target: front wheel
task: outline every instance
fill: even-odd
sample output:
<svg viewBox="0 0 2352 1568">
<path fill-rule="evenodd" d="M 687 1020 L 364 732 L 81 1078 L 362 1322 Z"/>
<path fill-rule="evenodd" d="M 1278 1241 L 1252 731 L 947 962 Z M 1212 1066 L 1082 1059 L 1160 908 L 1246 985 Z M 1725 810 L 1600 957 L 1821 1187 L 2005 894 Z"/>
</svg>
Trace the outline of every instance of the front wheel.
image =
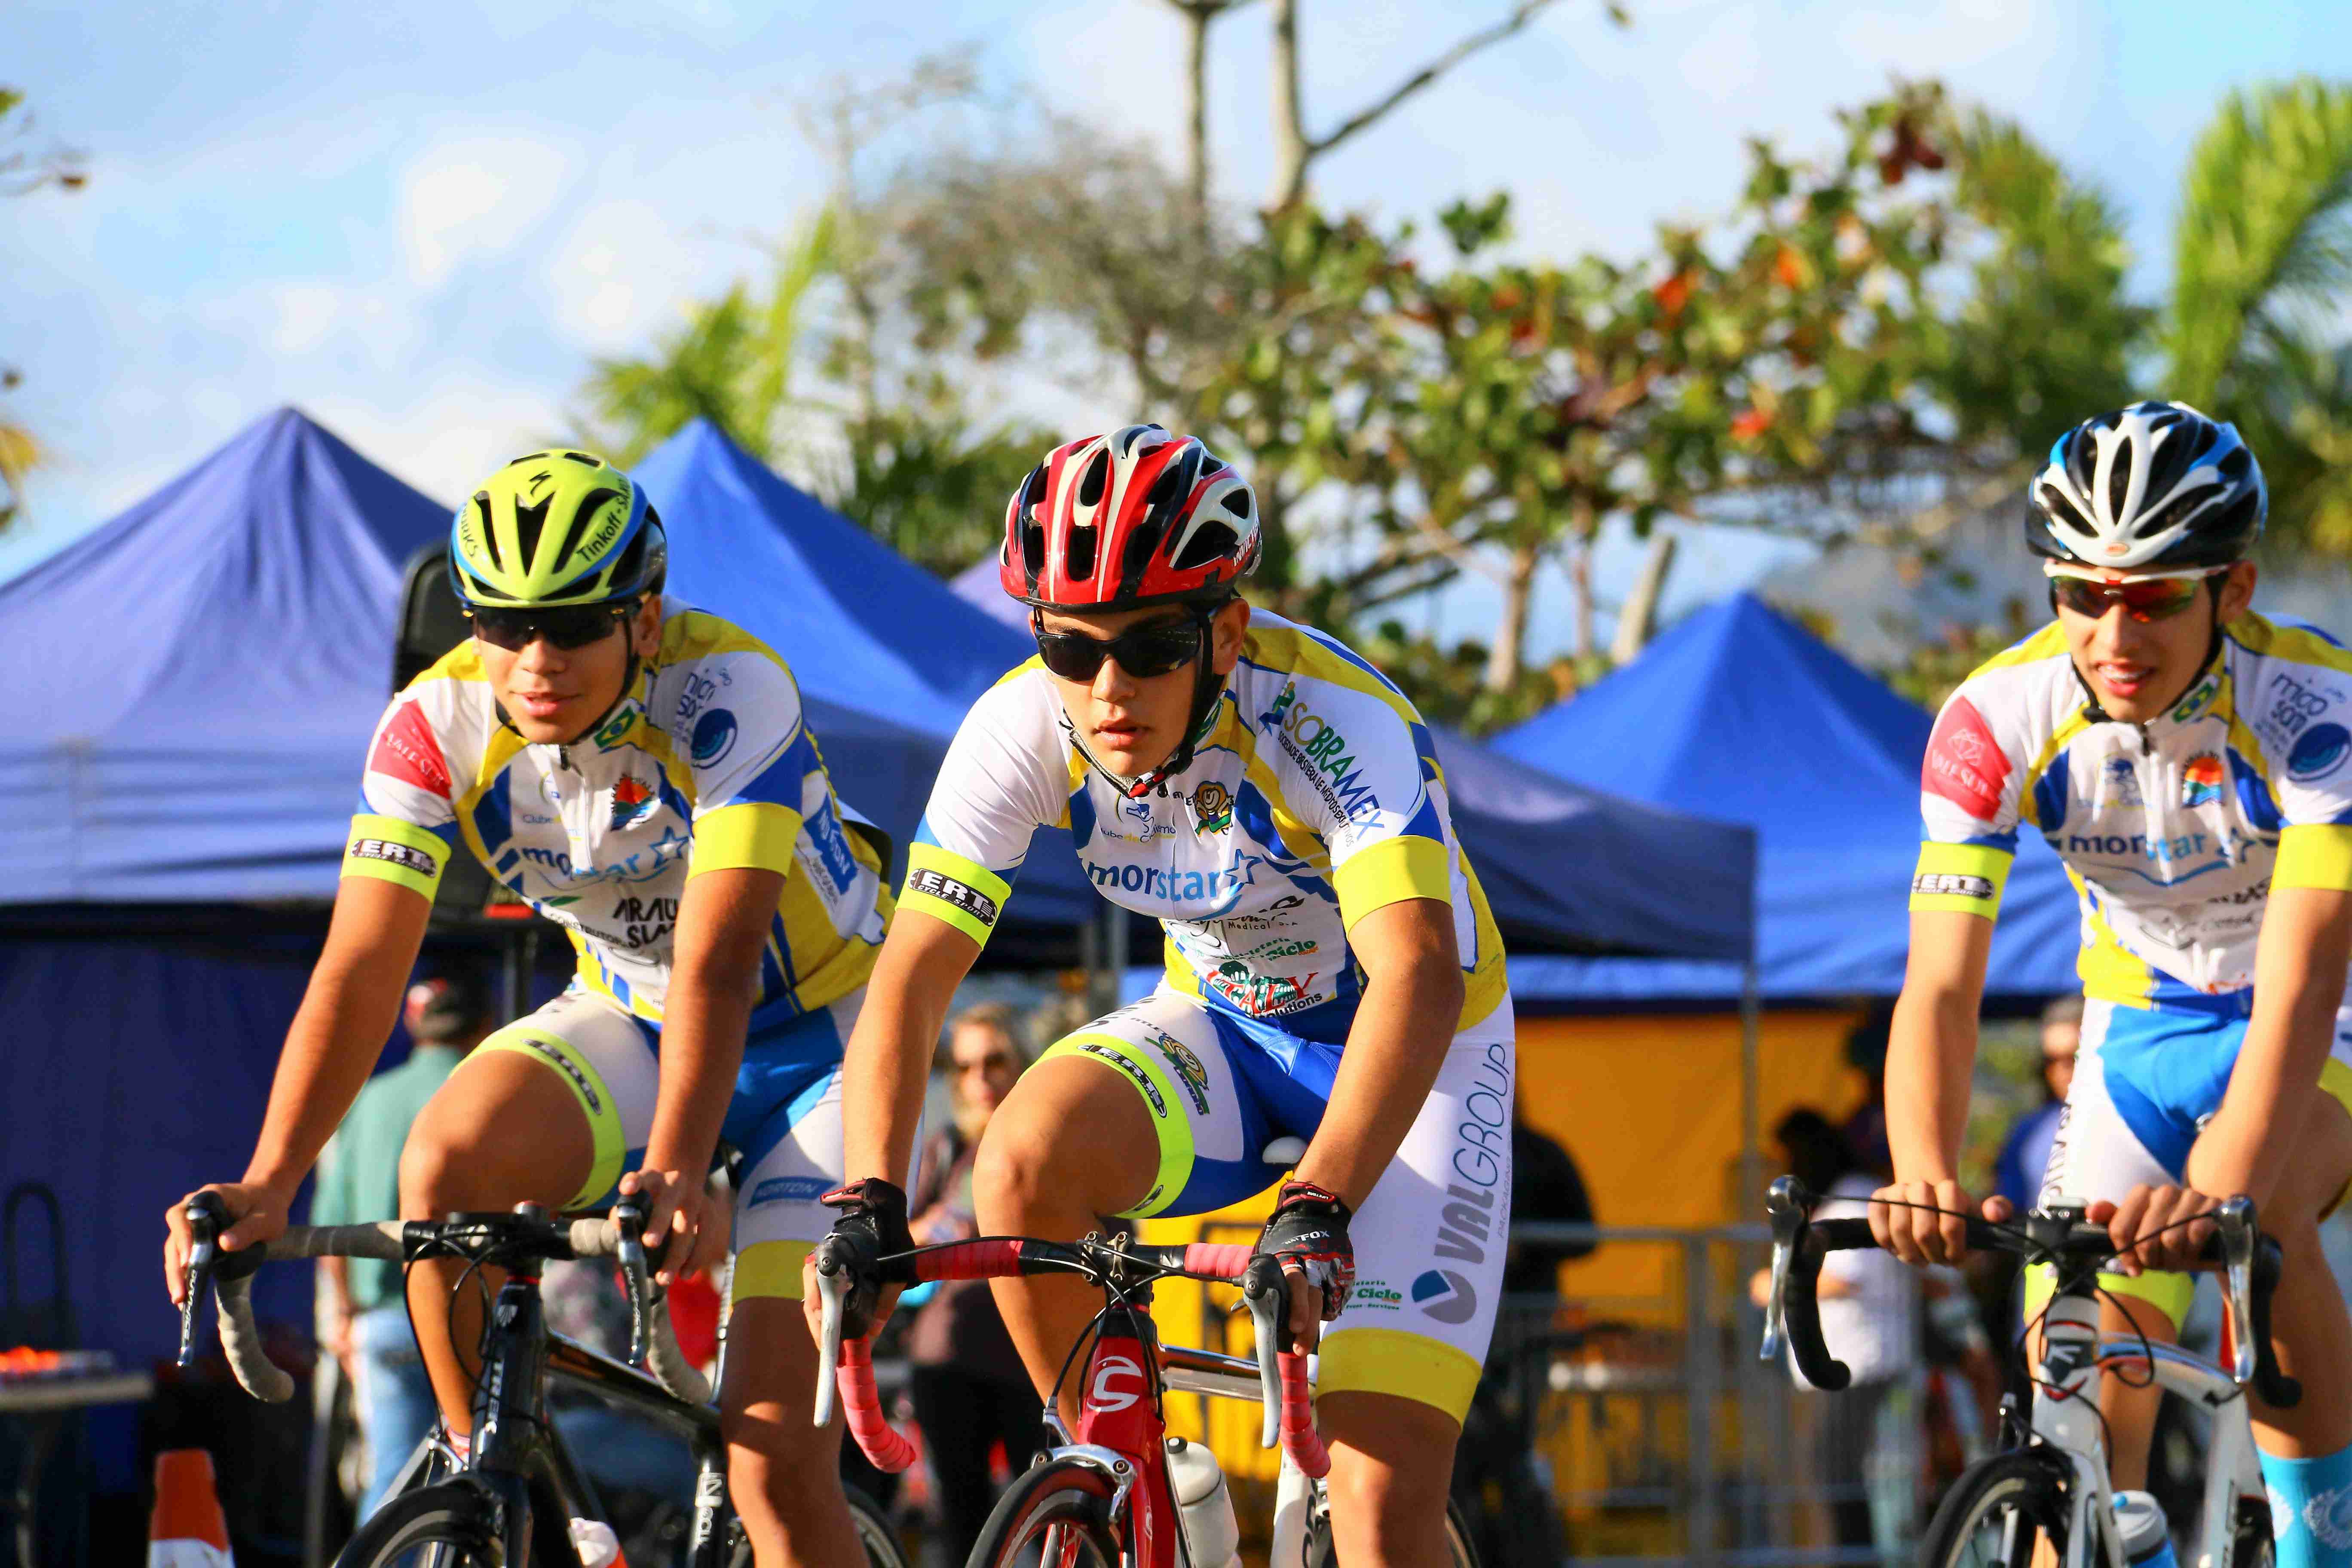
<svg viewBox="0 0 2352 1568">
<path fill-rule="evenodd" d="M 488 1500 L 475 1487 L 444 1483 L 412 1490 L 390 1499 L 359 1528 L 336 1561 L 336 1568 L 504 1568 L 504 1556 Z"/>
<path fill-rule="evenodd" d="M 2062 1462 L 2042 1449 L 2026 1448 L 1994 1455 L 1965 1471 L 1946 1493 L 1920 1544 L 1918 1562 L 1926 1568 L 2030 1568 L 2036 1560 L 2037 1540 L 2046 1536 L 2055 1561 L 2065 1560 L 2070 1510 L 2068 1478 Z"/>
<path fill-rule="evenodd" d="M 1003 1495 L 982 1528 L 969 1562 L 971 1568 L 1013 1568 L 1033 1542 L 1042 1546 L 1042 1568 L 1119 1568 L 1120 1550 L 1110 1507 L 1115 1489 L 1109 1479 L 1087 1466 L 1049 1459 L 1020 1476 Z"/>
</svg>

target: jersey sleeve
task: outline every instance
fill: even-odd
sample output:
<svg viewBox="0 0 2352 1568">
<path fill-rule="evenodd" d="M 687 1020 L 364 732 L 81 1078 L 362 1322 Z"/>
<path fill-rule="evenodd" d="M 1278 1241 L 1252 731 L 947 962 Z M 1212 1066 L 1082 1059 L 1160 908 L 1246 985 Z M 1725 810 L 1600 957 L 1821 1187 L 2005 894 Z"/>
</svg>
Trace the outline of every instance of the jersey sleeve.
<svg viewBox="0 0 2352 1568">
<path fill-rule="evenodd" d="M 668 732 L 695 780 L 690 877 L 719 869 L 754 868 L 790 874 L 803 821 L 830 790 L 822 761 L 806 724 L 798 688 L 787 667 L 767 648 L 751 646 L 702 657 L 685 672 Z"/>
<path fill-rule="evenodd" d="M 341 870 L 343 878 L 362 877 L 392 882 L 432 899 L 457 837 L 450 768 L 442 741 L 427 710 L 435 695 L 430 688 L 413 687 L 394 698 L 372 737 L 362 784 L 361 807 L 352 819 Z"/>
<path fill-rule="evenodd" d="M 1036 828 L 1062 822 L 1067 812 L 1071 781 L 1068 743 L 1055 718 L 1054 696 L 1034 677 L 1018 672 L 984 694 L 965 717 L 948 752 L 908 855 L 908 869 L 898 909 L 916 910 L 948 923 L 984 945 L 997 923 Z"/>
<path fill-rule="evenodd" d="M 2272 886 L 2352 890 L 2352 672 L 2279 659 L 2266 664 L 2256 678 L 2263 683 L 2251 700 L 2256 732 L 2271 753 L 2270 782 L 2282 826 Z"/>
<path fill-rule="evenodd" d="M 1994 689 L 1972 678 L 1945 703 L 1931 734 L 1922 768 L 1922 846 L 1911 886 L 1911 910 L 1947 910 L 1995 919 L 2014 856 L 2025 767 L 2016 738 L 2003 739 L 1985 710 Z"/>
<path fill-rule="evenodd" d="M 1292 810 L 1326 845 L 1343 925 L 1349 929 L 1370 911 L 1411 898 L 1453 902 L 1453 860 L 1445 821 L 1433 788 L 1438 773 L 1433 737 L 1402 698 L 1371 677 L 1372 690 L 1295 675 L 1263 722 L 1276 752 L 1276 770 Z"/>
</svg>

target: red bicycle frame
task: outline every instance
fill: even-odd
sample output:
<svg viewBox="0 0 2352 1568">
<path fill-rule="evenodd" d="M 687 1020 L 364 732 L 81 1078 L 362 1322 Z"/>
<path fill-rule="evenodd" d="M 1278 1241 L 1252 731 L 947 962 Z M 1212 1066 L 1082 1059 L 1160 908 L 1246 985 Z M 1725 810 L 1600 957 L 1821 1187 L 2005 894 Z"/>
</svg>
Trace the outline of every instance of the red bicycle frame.
<svg viewBox="0 0 2352 1568">
<path fill-rule="evenodd" d="M 978 1279 L 1053 1272 L 1079 1272 L 1114 1297 L 1098 1318 L 1079 1386 L 1080 1415 L 1075 1440 L 1056 1454 L 1099 1469 L 1115 1487 L 1112 1523 L 1127 1534 L 1128 1558 L 1139 1568 L 1176 1568 L 1180 1516 L 1166 1469 L 1161 1350 L 1147 1307 L 1150 1279 L 1175 1277 L 1243 1285 L 1257 1325 L 1262 1387 L 1273 1396 L 1267 1432 L 1307 1476 L 1327 1475 L 1329 1458 L 1316 1429 L 1305 1355 L 1282 1348 L 1281 1318 L 1288 1299 L 1278 1270 L 1245 1243 L 1162 1247 L 1114 1246 L 1093 1239 L 1073 1245 L 1002 1238 L 981 1238 L 919 1249 L 910 1255 L 919 1279 Z M 887 1424 L 875 1384 L 866 1340 L 839 1340 L 841 1283 L 819 1266 L 824 1320 L 823 1358 L 830 1364 L 838 1345 L 838 1384 L 851 1431 L 870 1460 L 886 1471 L 903 1470 L 915 1456 L 912 1445 Z M 819 1425 L 829 1419 L 833 1382 L 820 1376 L 817 1414 Z"/>
</svg>

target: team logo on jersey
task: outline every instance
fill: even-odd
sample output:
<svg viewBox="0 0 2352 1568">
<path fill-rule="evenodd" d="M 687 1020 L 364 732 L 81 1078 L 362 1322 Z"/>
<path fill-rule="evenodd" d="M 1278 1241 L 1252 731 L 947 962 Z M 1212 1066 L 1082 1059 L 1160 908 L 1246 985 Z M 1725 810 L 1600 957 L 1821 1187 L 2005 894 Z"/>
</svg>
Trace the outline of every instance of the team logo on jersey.
<svg viewBox="0 0 2352 1568">
<path fill-rule="evenodd" d="M 632 776 L 624 774 L 614 786 L 612 796 L 610 827 L 619 829 L 639 821 L 650 813 L 654 801 L 653 791 Z"/>
<path fill-rule="evenodd" d="M 625 702 L 604 724 L 595 731 L 593 738 L 600 751 L 609 751 L 620 745 L 629 733 L 634 721 L 634 709 Z"/>
<path fill-rule="evenodd" d="M 2182 805 L 2190 808 L 2220 800 L 2225 773 L 2219 754 L 2208 752 L 2195 754 L 2184 767 L 2182 776 Z"/>
<path fill-rule="evenodd" d="M 1412 1298 L 1424 1314 L 1440 1322 L 1454 1324 L 1465 1323 L 1476 1310 L 1477 1300 L 1475 1289 L 1462 1274 L 1450 1269 L 1432 1268 L 1412 1281 Z"/>
<path fill-rule="evenodd" d="M 722 708 L 713 708 L 704 712 L 692 731 L 691 754 L 696 766 L 708 767 L 718 763 L 730 751 L 739 732 L 739 725 L 731 710 Z"/>
<path fill-rule="evenodd" d="M 1233 816 L 1233 795 L 1223 783 L 1212 780 L 1202 783 L 1189 799 L 1194 817 L 1196 834 L 1225 831 L 1230 826 Z"/>
<path fill-rule="evenodd" d="M 417 701 L 404 701 L 378 732 L 369 761 L 368 769 L 446 798 L 451 794 L 450 773 L 436 740 Z"/>
<path fill-rule="evenodd" d="M 2288 757 L 2289 776 L 2299 782 L 2315 781 L 2336 772 L 2352 752 L 2352 732 L 2341 724 L 2330 723 L 2312 726 L 2296 741 Z"/>
<path fill-rule="evenodd" d="M 2136 805 L 2143 804 L 2136 765 L 2132 758 L 2118 755 L 2108 758 L 2104 765 L 2104 774 L 2106 785 L 2105 793 L 2111 804 L 2120 805 Z"/>
<path fill-rule="evenodd" d="M 1161 1054 L 1184 1087 L 1197 1111 L 1205 1115 L 1208 1110 L 1207 1096 L 1209 1081 L 1205 1068 L 1196 1054 L 1181 1041 L 1162 1031 L 1154 1030 L 1149 1037 Z"/>
<path fill-rule="evenodd" d="M 2009 760 L 1997 744 L 1980 713 L 1966 697 L 1955 697 L 1938 719 L 1930 741 L 1923 769 L 1923 787 L 1983 821 L 1997 816 L 2011 768 Z"/>
</svg>

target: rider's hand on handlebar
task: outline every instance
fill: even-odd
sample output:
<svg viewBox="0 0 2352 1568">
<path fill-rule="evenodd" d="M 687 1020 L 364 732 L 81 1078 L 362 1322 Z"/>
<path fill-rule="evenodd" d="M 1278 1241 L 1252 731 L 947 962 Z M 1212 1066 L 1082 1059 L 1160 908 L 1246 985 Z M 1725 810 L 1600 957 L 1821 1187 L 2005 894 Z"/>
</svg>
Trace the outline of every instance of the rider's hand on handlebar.
<svg viewBox="0 0 2352 1568">
<path fill-rule="evenodd" d="M 847 1278 L 842 1331 L 845 1339 L 866 1338 L 887 1320 L 903 1286 L 914 1282 L 911 1264 L 882 1265 L 881 1258 L 911 1250 L 913 1244 L 908 1227 L 907 1194 L 893 1184 L 869 1176 L 827 1193 L 819 1201 L 840 1215 L 831 1232 L 804 1267 L 804 1306 L 814 1332 L 818 1331 L 820 1294 L 816 1283 L 820 1255 Z"/>
<path fill-rule="evenodd" d="M 290 1196 L 261 1184 L 225 1183 L 208 1184 L 197 1191 L 216 1194 L 235 1221 L 218 1238 L 222 1250 L 230 1252 L 275 1239 L 288 1228 Z M 175 1308 L 184 1304 L 188 1258 L 193 1240 L 184 1210 L 198 1194 L 193 1191 L 171 1205 L 166 1211 L 167 1237 L 163 1258 L 169 1298 Z"/>
<path fill-rule="evenodd" d="M 724 1258 L 731 1233 L 727 1215 L 703 1184 L 683 1180 L 678 1172 L 647 1169 L 624 1174 L 618 1185 L 622 1194 L 641 1194 L 646 1201 L 646 1223 L 643 1239 L 649 1249 L 668 1239 L 672 1247 L 654 1278 L 664 1289 L 716 1265 Z"/>
<path fill-rule="evenodd" d="M 2115 1271 L 2131 1276 L 2151 1271 L 2188 1271 L 2200 1266 L 2199 1256 L 2217 1228 L 2209 1221 L 2181 1224 L 2221 1207 L 2221 1200 L 2189 1188 L 2168 1185 L 2153 1187 L 2135 1184 L 2121 1204 L 2101 1201 L 2091 1204 L 2086 1216 L 2092 1224 L 2105 1226 L 2118 1252 Z"/>
<path fill-rule="evenodd" d="M 1980 1207 L 1956 1180 L 1947 1180 L 1899 1182 L 1879 1188 L 1873 1194 L 1868 1211 L 1869 1225 L 1878 1244 L 1908 1264 L 1959 1264 L 1968 1255 L 1965 1215 L 1976 1212 L 1988 1221 L 2007 1221 L 2014 1212 L 2009 1200 L 1996 1195 L 1984 1200 Z"/>
<path fill-rule="evenodd" d="M 1293 1179 L 1281 1184 L 1275 1210 L 1257 1242 L 1256 1252 L 1276 1258 L 1282 1268 L 1288 1292 L 1287 1327 L 1296 1348 L 1303 1352 L 1318 1349 L 1321 1323 L 1338 1318 L 1351 1293 L 1355 1276 L 1354 1257 L 1348 1226 L 1352 1214 L 1348 1205 L 1328 1190 Z"/>
</svg>

